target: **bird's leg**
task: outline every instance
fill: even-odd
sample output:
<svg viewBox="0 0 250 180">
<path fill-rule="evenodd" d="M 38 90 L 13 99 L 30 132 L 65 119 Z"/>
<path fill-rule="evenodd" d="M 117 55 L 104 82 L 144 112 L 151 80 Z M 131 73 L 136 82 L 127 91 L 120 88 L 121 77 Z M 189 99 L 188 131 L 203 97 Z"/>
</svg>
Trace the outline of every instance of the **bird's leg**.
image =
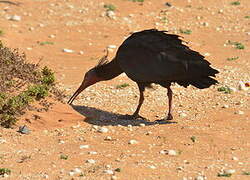
<svg viewBox="0 0 250 180">
<path fill-rule="evenodd" d="M 134 112 L 132 116 L 135 118 L 142 118 L 139 114 L 139 112 L 144 100 L 144 94 L 143 93 L 145 89 L 145 87 L 139 84 L 138 85 L 140 94 L 139 103 L 137 107 L 135 112 Z"/>
<path fill-rule="evenodd" d="M 168 99 L 169 108 L 167 118 L 166 116 L 166 120 L 172 120 L 173 119 L 172 112 L 172 97 L 173 93 L 170 87 L 171 86 L 167 87 L 168 91 L 167 93 Z"/>
<path fill-rule="evenodd" d="M 143 93 L 145 89 L 145 86 L 142 84 L 140 84 L 138 83 L 139 90 L 140 94 L 139 103 L 135 111 L 132 115 L 122 115 L 121 118 L 132 119 L 130 118 L 135 119 L 140 118 L 144 119 L 143 117 L 139 115 L 139 112 L 144 100 L 144 95 Z"/>
</svg>

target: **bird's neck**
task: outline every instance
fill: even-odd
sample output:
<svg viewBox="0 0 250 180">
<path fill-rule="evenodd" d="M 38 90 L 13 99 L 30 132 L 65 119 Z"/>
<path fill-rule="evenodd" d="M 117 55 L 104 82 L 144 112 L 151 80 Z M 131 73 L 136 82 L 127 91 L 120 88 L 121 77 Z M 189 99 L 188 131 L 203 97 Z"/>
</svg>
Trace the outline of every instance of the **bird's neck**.
<svg viewBox="0 0 250 180">
<path fill-rule="evenodd" d="M 114 78 L 121 74 L 123 72 L 120 67 L 118 63 L 114 58 L 113 60 L 106 64 L 102 65 L 96 69 L 97 76 L 103 78 L 103 80 L 109 80 Z"/>
</svg>

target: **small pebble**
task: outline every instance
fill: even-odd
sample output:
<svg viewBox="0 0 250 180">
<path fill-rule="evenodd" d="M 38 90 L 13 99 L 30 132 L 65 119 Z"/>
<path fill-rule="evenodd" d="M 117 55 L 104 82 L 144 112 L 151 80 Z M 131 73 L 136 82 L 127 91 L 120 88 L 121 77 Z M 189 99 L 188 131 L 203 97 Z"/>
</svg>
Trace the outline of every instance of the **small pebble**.
<svg viewBox="0 0 250 180">
<path fill-rule="evenodd" d="M 104 170 L 103 172 L 106 174 L 113 175 L 114 174 L 113 170 Z"/>
<path fill-rule="evenodd" d="M 61 50 L 64 52 L 69 53 L 73 53 L 74 51 L 70 49 L 65 49 L 65 48 Z"/>
<path fill-rule="evenodd" d="M 6 143 L 7 141 L 5 139 L 1 138 L 0 139 L 0 144 Z"/>
<path fill-rule="evenodd" d="M 138 141 L 136 140 L 131 140 L 127 143 L 130 144 L 138 144 Z"/>
<path fill-rule="evenodd" d="M 169 150 L 168 149 L 167 154 L 171 156 L 175 156 L 178 155 L 177 151 L 173 150 Z"/>
<path fill-rule="evenodd" d="M 228 174 L 232 174 L 236 172 L 236 170 L 234 169 L 228 169 L 223 171 Z"/>
<path fill-rule="evenodd" d="M 111 136 L 107 136 L 107 138 L 106 136 L 104 140 L 109 141 L 113 140 L 112 139 L 112 137 Z"/>
<path fill-rule="evenodd" d="M 236 114 L 243 115 L 244 113 L 244 112 L 240 110 L 236 112 L 234 113 Z"/>
<path fill-rule="evenodd" d="M 152 169 L 156 169 L 156 166 L 152 165 L 150 165 L 149 168 Z"/>
<path fill-rule="evenodd" d="M 200 175 L 196 177 L 195 180 L 203 180 L 207 179 L 203 176 Z"/>
<path fill-rule="evenodd" d="M 9 20 L 16 21 L 21 21 L 21 16 L 15 15 L 12 16 L 11 17 L 10 15 Z"/>
<path fill-rule="evenodd" d="M 118 179 L 117 176 L 113 176 L 112 175 L 111 180 L 117 180 Z"/>
<path fill-rule="evenodd" d="M 139 126 L 144 127 L 145 127 L 145 124 L 144 123 L 140 123 Z"/>
<path fill-rule="evenodd" d="M 98 153 L 94 151 L 90 151 L 89 153 L 88 151 L 88 154 L 95 155 Z"/>
<path fill-rule="evenodd" d="M 90 160 L 86 160 L 86 164 L 87 163 L 93 164 L 97 162 L 96 161 L 92 159 L 88 159 Z"/>
<path fill-rule="evenodd" d="M 98 130 L 98 132 L 103 133 L 107 133 L 109 131 L 108 128 L 104 127 L 100 127 Z"/>
<path fill-rule="evenodd" d="M 223 105 L 222 108 L 229 108 L 229 106 L 227 105 Z"/>
<path fill-rule="evenodd" d="M 29 134 L 30 132 L 29 128 L 25 125 L 24 126 L 20 126 L 18 132 L 20 132 L 22 134 Z"/>
<path fill-rule="evenodd" d="M 187 117 L 187 114 L 182 112 L 182 113 L 179 114 L 179 116 L 183 118 Z"/>
<path fill-rule="evenodd" d="M 80 149 L 88 149 L 89 147 L 89 145 L 80 145 Z"/>
<path fill-rule="evenodd" d="M 232 160 L 238 161 L 239 159 L 238 158 L 234 156 L 233 158 L 232 156 Z"/>
<path fill-rule="evenodd" d="M 115 45 L 108 45 L 107 48 L 114 49 L 118 46 Z"/>
</svg>

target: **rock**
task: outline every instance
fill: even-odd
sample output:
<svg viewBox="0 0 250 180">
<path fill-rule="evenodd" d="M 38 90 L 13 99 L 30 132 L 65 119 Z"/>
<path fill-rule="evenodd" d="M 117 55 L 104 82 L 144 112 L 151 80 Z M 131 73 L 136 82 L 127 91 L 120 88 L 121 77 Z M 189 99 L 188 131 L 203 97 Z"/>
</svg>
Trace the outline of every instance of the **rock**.
<svg viewBox="0 0 250 180">
<path fill-rule="evenodd" d="M 69 53 L 73 53 L 74 51 L 73 50 L 64 48 L 64 49 L 61 50 L 64 52 Z"/>
<path fill-rule="evenodd" d="M 232 156 L 232 160 L 238 161 L 239 159 L 238 158 L 234 156 L 233 158 Z"/>
<path fill-rule="evenodd" d="M 168 149 L 167 154 L 171 156 L 175 156 L 178 155 L 177 151 L 173 150 L 169 150 Z"/>
<path fill-rule="evenodd" d="M 156 169 L 156 166 L 152 165 L 149 165 L 149 168 L 152 169 Z"/>
<path fill-rule="evenodd" d="M 245 84 L 244 82 L 240 81 L 239 80 L 238 88 L 239 90 L 243 90 L 244 91 L 248 90 L 248 89 Z"/>
<path fill-rule="evenodd" d="M 106 174 L 113 175 L 114 174 L 113 170 L 104 170 L 103 172 Z"/>
<path fill-rule="evenodd" d="M 21 16 L 15 15 L 11 16 L 7 19 L 14 21 L 21 21 Z"/>
<path fill-rule="evenodd" d="M 182 112 L 178 115 L 182 118 L 183 118 L 187 117 L 187 114 L 183 112 Z"/>
<path fill-rule="evenodd" d="M 140 123 L 139 125 L 140 127 L 144 127 L 147 126 L 143 123 Z"/>
<path fill-rule="evenodd" d="M 100 127 L 98 130 L 98 132 L 103 133 L 107 133 L 109 131 L 108 128 L 104 127 Z"/>
<path fill-rule="evenodd" d="M 7 141 L 5 139 L 1 138 L 0 139 L 0 144 L 6 143 Z"/>
<path fill-rule="evenodd" d="M 210 56 L 211 54 L 207 52 L 203 55 L 206 56 Z"/>
<path fill-rule="evenodd" d="M 80 149 L 88 149 L 89 147 L 89 145 L 80 145 Z"/>
<path fill-rule="evenodd" d="M 236 112 L 234 113 L 236 114 L 243 115 L 244 113 L 244 112 L 240 110 Z"/>
<path fill-rule="evenodd" d="M 224 173 L 228 174 L 232 174 L 236 172 L 236 170 L 234 169 L 226 169 L 228 170 L 224 170 Z"/>
<path fill-rule="evenodd" d="M 25 125 L 21 126 L 20 125 L 18 132 L 22 133 L 23 134 L 29 134 L 30 132 L 29 128 Z"/>
<path fill-rule="evenodd" d="M 112 139 L 112 137 L 111 136 L 107 136 L 107 138 L 106 136 L 104 140 L 109 141 L 113 140 Z"/>
<path fill-rule="evenodd" d="M 98 153 L 94 151 L 90 151 L 89 153 L 88 151 L 88 154 L 95 155 Z"/>
<path fill-rule="evenodd" d="M 107 48 L 114 49 L 118 46 L 115 45 L 108 45 Z"/>
<path fill-rule="evenodd" d="M 106 11 L 106 16 L 112 19 L 116 19 L 115 12 L 113 11 Z"/>
<path fill-rule="evenodd" d="M 203 176 L 199 175 L 200 176 L 195 177 L 195 180 L 203 180 L 207 179 Z"/>
<path fill-rule="evenodd" d="M 95 160 L 91 159 L 87 160 L 86 159 L 86 163 L 95 164 L 97 162 Z"/>
<path fill-rule="evenodd" d="M 117 176 L 113 176 L 112 175 L 111 180 L 117 180 Z"/>
<path fill-rule="evenodd" d="M 229 108 L 229 106 L 225 104 L 225 105 L 222 106 L 222 108 Z"/>
<path fill-rule="evenodd" d="M 136 140 L 131 140 L 127 143 L 130 144 L 138 144 L 138 141 Z"/>
<path fill-rule="evenodd" d="M 79 51 L 79 54 L 82 55 L 84 54 L 84 51 Z"/>
</svg>

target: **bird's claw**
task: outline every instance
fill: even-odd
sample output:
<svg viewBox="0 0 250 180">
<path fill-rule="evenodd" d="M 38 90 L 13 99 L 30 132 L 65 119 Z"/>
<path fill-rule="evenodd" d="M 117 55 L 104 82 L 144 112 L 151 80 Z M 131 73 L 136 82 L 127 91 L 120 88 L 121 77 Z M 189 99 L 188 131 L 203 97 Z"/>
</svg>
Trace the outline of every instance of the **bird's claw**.
<svg viewBox="0 0 250 180">
<path fill-rule="evenodd" d="M 169 113 L 167 116 L 168 117 L 163 118 L 165 119 L 156 120 L 157 123 L 162 123 L 170 121 L 168 120 L 173 120 L 173 118 L 172 114 Z"/>
</svg>

